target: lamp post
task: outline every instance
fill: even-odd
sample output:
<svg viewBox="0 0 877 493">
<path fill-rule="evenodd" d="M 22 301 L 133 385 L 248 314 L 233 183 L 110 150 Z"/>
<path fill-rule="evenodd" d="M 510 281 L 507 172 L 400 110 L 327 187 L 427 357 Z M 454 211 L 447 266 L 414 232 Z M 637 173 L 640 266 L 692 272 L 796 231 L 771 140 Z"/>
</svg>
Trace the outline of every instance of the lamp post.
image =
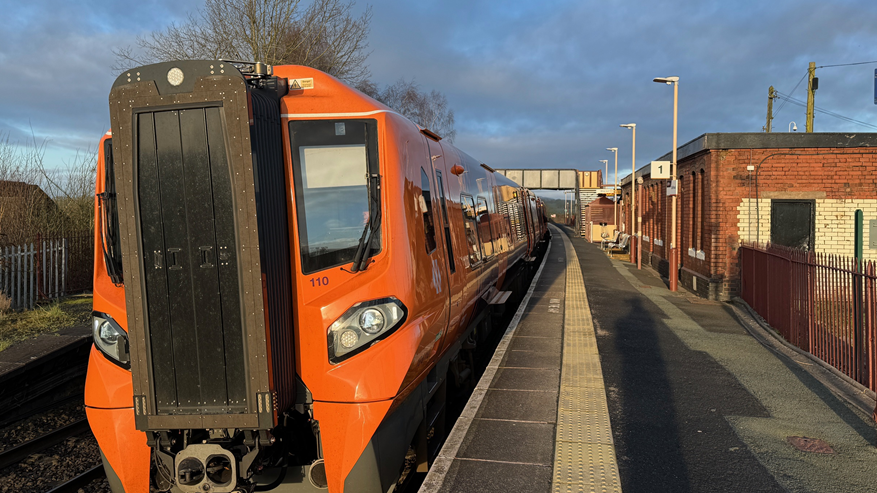
<svg viewBox="0 0 877 493">
<path fill-rule="evenodd" d="M 617 176 L 618 170 L 617 148 L 607 148 L 607 150 L 613 152 L 615 156 L 614 189 L 613 187 L 614 215 L 613 222 L 615 230 L 618 231 L 618 214 L 617 210 L 618 206 L 618 180 Z"/>
<path fill-rule="evenodd" d="M 563 193 L 563 223 L 565 226 L 566 222 L 566 219 L 568 214 L 566 204 L 566 190 L 564 190 Z"/>
<path fill-rule="evenodd" d="M 669 277 L 671 291 L 677 291 L 678 287 L 678 260 L 676 240 L 676 229 L 677 197 L 674 193 L 672 197 L 671 214 L 671 237 L 669 257 L 670 268 Z M 669 77 L 656 78 L 652 81 L 659 83 L 672 84 L 674 88 L 673 123 L 673 140 L 671 170 L 671 178 L 672 182 L 676 182 L 677 178 L 677 134 L 678 112 L 678 76 L 673 76 Z"/>
<path fill-rule="evenodd" d="M 571 215 L 574 216 L 574 205 L 572 202 L 574 195 L 575 191 L 565 190 L 564 195 L 565 212 L 564 223 L 565 225 L 569 225 Z"/>
<path fill-rule="evenodd" d="M 632 130 L 632 162 L 631 185 L 632 190 L 631 201 L 631 229 L 632 233 L 635 237 L 637 265 L 641 269 L 641 261 L 639 260 L 641 255 L 641 243 L 640 234 L 641 216 L 637 216 L 636 211 L 636 188 L 635 157 L 636 144 L 635 140 L 636 132 L 636 123 L 622 124 L 619 127 L 624 127 Z M 636 219 L 636 224 L 633 223 Z"/>
</svg>

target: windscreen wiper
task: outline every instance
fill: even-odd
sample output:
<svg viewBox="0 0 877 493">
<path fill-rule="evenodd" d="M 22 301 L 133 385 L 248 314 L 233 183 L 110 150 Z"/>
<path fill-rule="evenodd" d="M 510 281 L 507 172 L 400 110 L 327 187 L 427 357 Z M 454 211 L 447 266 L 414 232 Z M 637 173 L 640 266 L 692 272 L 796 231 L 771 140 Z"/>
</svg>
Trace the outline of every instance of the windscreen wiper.
<svg viewBox="0 0 877 493">
<path fill-rule="evenodd" d="M 370 174 L 369 179 L 370 197 L 369 218 L 363 230 L 353 261 L 351 268 L 351 272 L 363 271 L 367 268 L 373 237 L 380 228 L 381 214 L 379 195 L 380 186 L 373 186 L 372 184 L 380 179 L 378 174 Z"/>
</svg>

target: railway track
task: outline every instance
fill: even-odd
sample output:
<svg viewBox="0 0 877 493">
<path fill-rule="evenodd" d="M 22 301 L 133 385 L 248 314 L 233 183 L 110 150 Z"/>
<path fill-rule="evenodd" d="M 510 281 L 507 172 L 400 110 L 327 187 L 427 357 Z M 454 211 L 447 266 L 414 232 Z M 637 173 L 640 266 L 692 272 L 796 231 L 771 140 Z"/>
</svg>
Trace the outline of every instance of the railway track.
<svg viewBox="0 0 877 493">
<path fill-rule="evenodd" d="M 0 453 L 0 471 L 22 462 L 35 454 L 39 454 L 74 437 L 79 437 L 85 435 L 90 436 L 91 432 L 86 419 L 80 419 L 11 448 Z M 103 465 L 99 463 L 72 478 L 54 485 L 48 492 L 52 493 L 74 493 L 91 482 L 104 476 Z"/>
<path fill-rule="evenodd" d="M 105 477 L 105 472 L 102 464 L 93 467 L 63 483 L 48 491 L 48 493 L 75 493 L 81 488 L 89 484 L 94 480 Z"/>
</svg>

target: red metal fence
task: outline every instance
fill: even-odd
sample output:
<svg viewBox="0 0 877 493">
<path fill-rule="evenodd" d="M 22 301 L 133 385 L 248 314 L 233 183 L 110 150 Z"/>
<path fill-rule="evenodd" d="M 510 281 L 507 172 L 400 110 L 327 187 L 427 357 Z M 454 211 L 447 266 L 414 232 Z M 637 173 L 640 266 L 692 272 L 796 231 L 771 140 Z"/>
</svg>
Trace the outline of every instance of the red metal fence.
<svg viewBox="0 0 877 493">
<path fill-rule="evenodd" d="M 773 245 L 743 244 L 740 249 L 741 285 L 742 298 L 789 342 L 821 359 L 872 390 L 877 391 L 877 285 L 877 266 L 872 262 L 862 262 L 852 258 L 804 251 Z"/>
</svg>

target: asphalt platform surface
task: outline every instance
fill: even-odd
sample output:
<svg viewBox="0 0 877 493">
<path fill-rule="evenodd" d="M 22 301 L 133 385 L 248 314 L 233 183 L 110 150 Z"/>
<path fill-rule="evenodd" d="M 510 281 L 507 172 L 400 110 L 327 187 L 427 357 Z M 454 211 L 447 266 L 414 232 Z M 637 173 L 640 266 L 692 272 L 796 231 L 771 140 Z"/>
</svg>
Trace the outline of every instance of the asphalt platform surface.
<svg viewBox="0 0 877 493">
<path fill-rule="evenodd" d="M 673 294 L 653 270 L 606 257 L 599 247 L 569 233 L 579 260 L 596 331 L 622 488 L 626 492 L 860 492 L 877 490 L 877 434 L 872 418 L 831 391 L 829 387 L 804 368 L 808 359 L 791 357 L 752 338 L 731 305 L 699 299 L 682 289 Z M 793 441 L 809 443 L 814 451 L 805 451 L 793 445 Z"/>
</svg>

